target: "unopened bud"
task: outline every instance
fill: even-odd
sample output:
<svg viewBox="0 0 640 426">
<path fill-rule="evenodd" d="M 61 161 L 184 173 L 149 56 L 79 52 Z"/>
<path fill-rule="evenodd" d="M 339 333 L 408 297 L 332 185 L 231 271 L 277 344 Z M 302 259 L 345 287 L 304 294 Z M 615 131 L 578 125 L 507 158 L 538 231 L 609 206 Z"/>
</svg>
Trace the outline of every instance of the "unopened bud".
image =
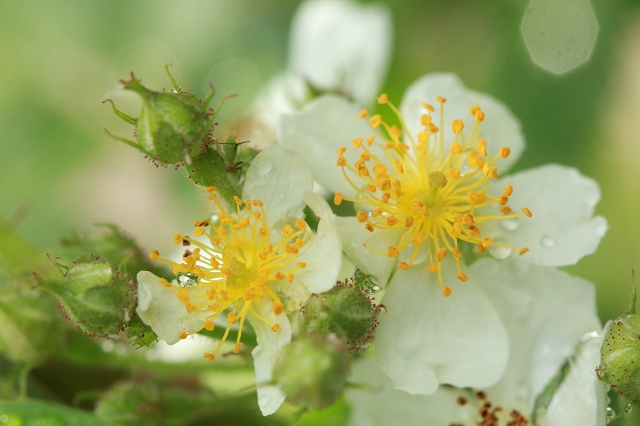
<svg viewBox="0 0 640 426">
<path fill-rule="evenodd" d="M 379 306 L 373 304 L 369 294 L 363 286 L 357 285 L 354 280 L 343 283 L 338 282 L 332 290 L 319 295 L 312 295 L 304 309 L 304 319 L 308 333 L 315 333 L 323 335 L 335 334 L 344 341 L 348 353 L 362 353 L 373 344 L 373 331 L 378 324 L 377 315 L 379 311 Z"/>
<path fill-rule="evenodd" d="M 56 263 L 61 270 L 67 269 L 60 280 L 48 279 L 39 282 L 39 286 L 57 296 L 66 315 L 82 331 L 91 336 L 109 337 L 123 330 L 126 325 L 131 321 L 136 301 L 136 291 L 132 279 L 121 277 L 117 270 L 113 269 L 107 261 L 94 258 L 80 258 L 69 267 Z"/>
<path fill-rule="evenodd" d="M 599 379 L 608 384 L 621 395 L 631 402 L 640 400 L 640 313 L 636 312 L 637 291 L 634 281 L 631 306 L 628 312 L 608 323 L 605 329 L 605 335 L 601 350 L 601 362 L 597 370 Z"/>
<path fill-rule="evenodd" d="M 341 340 L 334 336 L 309 335 L 311 336 L 302 336 L 284 347 L 279 354 L 274 367 L 274 376 L 275 380 L 285 394 L 288 401 L 305 408 L 324 408 L 336 401 L 342 394 L 347 384 L 347 378 L 350 367 Z"/>
</svg>

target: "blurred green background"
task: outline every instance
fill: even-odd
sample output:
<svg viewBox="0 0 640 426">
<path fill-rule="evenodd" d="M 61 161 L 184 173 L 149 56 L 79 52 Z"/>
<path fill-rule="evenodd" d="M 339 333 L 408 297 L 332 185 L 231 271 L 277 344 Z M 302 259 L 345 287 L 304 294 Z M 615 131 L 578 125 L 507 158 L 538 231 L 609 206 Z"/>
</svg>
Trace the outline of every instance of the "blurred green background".
<svg viewBox="0 0 640 426">
<path fill-rule="evenodd" d="M 47 251 L 56 251 L 59 239 L 72 231 L 89 231 L 94 223 L 115 222 L 149 249 L 171 247 L 173 232 L 189 232 L 192 221 L 208 212 L 198 189 L 172 170 L 157 169 L 134 150 L 109 138 L 103 130 L 129 137 L 132 129 L 115 117 L 109 106 L 101 103 L 105 98 L 114 98 L 122 110 L 136 116 L 140 104 L 120 91 L 118 81 L 134 70 L 150 88 L 170 87 L 163 65 L 173 63 L 172 72 L 182 87 L 204 97 L 209 80 L 221 94 L 240 93 L 224 113 L 220 123 L 237 117 L 262 85 L 286 66 L 289 24 L 298 1 L 255 0 L 35 1 L 0 1 L 0 200 L 0 215 L 36 246 Z M 600 28 L 590 60 L 567 74 L 556 77 L 533 64 L 520 31 L 526 0 L 484 0 L 428 1 L 388 0 L 395 27 L 392 62 L 384 89 L 398 103 L 405 88 L 422 74 L 437 71 L 457 72 L 468 87 L 491 94 L 506 103 L 521 121 L 529 147 L 516 169 L 524 169 L 551 162 L 575 166 L 601 184 L 602 198 L 596 212 L 608 218 L 610 229 L 597 252 L 567 269 L 597 284 L 599 309 L 603 321 L 615 317 L 628 307 L 631 269 L 640 266 L 640 200 L 638 196 L 640 145 L 640 6 L 636 0 L 592 1 Z"/>
</svg>

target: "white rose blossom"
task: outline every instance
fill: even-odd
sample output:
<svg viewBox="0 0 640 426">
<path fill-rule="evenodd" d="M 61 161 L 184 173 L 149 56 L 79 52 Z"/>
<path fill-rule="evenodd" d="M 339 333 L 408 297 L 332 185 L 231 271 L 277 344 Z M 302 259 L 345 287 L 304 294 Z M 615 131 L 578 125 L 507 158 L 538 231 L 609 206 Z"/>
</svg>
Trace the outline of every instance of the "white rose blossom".
<svg viewBox="0 0 640 426">
<path fill-rule="evenodd" d="M 194 233 L 198 239 L 176 234 L 173 242 L 188 246 L 180 264 L 161 258 L 156 250 L 150 254 L 152 258 L 169 263 L 178 279 L 171 283 L 146 271 L 138 273 L 138 315 L 162 339 L 173 344 L 202 329 L 212 330 L 221 322 L 227 326 L 218 347 L 203 355 L 212 362 L 226 340 L 232 327 L 237 327 L 234 352 L 238 353 L 242 345 L 241 339 L 245 319 L 249 322 L 257 335 L 258 345 L 253 351 L 259 405 L 264 415 L 274 413 L 284 400 L 284 396 L 277 386 L 270 385 L 273 366 L 280 349 L 291 341 L 291 327 L 287 314 L 300 309 L 312 293 L 321 293 L 334 287 L 341 262 L 341 244 L 333 223 L 333 214 L 324 200 L 312 192 L 313 178 L 299 155 L 273 145 L 256 156 L 248 170 L 241 200 L 237 196 L 232 210 L 219 200 L 214 188 L 209 188 L 210 197 L 220 210 L 218 221 L 197 221 Z M 320 218 L 316 234 L 312 232 L 302 217 L 305 202 Z"/>
<path fill-rule="evenodd" d="M 369 385 L 347 391 L 347 399 L 352 406 L 350 424 L 360 426 L 386 425 L 399 422 L 406 426 L 419 425 L 441 426 L 460 425 L 475 425 L 604 426 L 606 422 L 606 388 L 598 380 L 594 370 L 599 365 L 601 338 L 596 332 L 601 330 L 595 307 L 595 291 L 591 283 L 553 268 L 529 265 L 511 260 L 501 262 L 491 259 L 482 259 L 470 267 L 470 272 L 491 278 L 481 283 L 507 329 L 510 355 L 505 373 L 499 381 L 491 387 L 473 390 L 442 386 L 433 395 L 411 395 L 396 389 L 371 358 L 354 364 L 354 382 Z M 546 387 L 557 375 L 561 378 L 558 388 Z M 504 286 L 502 282 L 518 282 L 513 286 Z M 476 354 L 487 348 L 478 346 Z"/>
<path fill-rule="evenodd" d="M 493 302 L 487 282 L 493 278 L 482 268 L 468 266 L 484 251 L 503 261 L 552 267 L 572 264 L 595 250 L 607 227 L 605 219 L 592 215 L 600 196 L 597 184 L 568 166 L 550 165 L 510 175 L 502 176 L 523 152 L 524 143 L 519 124 L 505 106 L 488 96 L 465 88 L 456 76 L 449 74 L 430 74 L 416 81 L 407 91 L 399 110 L 382 94 L 377 101 L 390 109 L 398 124 L 387 124 L 378 114 L 371 116 L 346 98 L 327 94 L 307 104 L 300 112 L 283 116 L 278 127 L 278 140 L 289 149 L 299 151 L 321 185 L 335 193 L 334 202 L 353 201 L 357 215 L 335 218 L 345 251 L 358 268 L 374 277 L 385 292 L 381 302 L 387 309 L 376 332 L 376 347 L 380 364 L 397 388 L 413 394 L 432 394 L 441 383 L 462 387 L 487 388 L 499 380 L 508 364 L 510 341 L 506 326 Z M 495 291 L 505 291 L 519 282 L 501 281 Z"/>
<path fill-rule="evenodd" d="M 287 70 L 273 78 L 258 95 L 251 108 L 252 123 L 249 138 L 253 143 L 264 144 L 275 142 L 274 130 L 281 114 L 296 111 L 312 98 L 308 84 L 312 85 L 316 90 L 342 93 L 365 105 L 372 102 L 386 74 L 390 58 L 392 31 L 391 17 L 387 8 L 382 5 L 365 5 L 349 0 L 312 0 L 302 3 L 293 18 L 290 32 Z"/>
</svg>

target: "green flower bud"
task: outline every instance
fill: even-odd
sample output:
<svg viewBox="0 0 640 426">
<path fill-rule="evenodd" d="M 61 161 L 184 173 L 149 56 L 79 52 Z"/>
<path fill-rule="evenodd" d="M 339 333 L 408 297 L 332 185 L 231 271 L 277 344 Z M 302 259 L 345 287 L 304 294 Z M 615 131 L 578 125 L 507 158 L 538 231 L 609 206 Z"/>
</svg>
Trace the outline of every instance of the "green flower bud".
<svg viewBox="0 0 640 426">
<path fill-rule="evenodd" d="M 287 400 L 304 408 L 324 408 L 336 401 L 342 394 L 347 384 L 347 378 L 350 368 L 343 344 L 336 336 L 309 335 L 311 336 L 302 336 L 283 348 L 279 354 L 274 367 L 274 378 L 286 396 Z"/>
<path fill-rule="evenodd" d="M 312 296 L 304 309 L 304 319 L 306 327 L 308 333 L 315 333 L 323 335 L 334 334 L 344 341 L 349 354 L 364 352 L 373 342 L 373 336 L 374 330 L 378 323 L 377 315 L 381 308 L 373 304 L 367 288 L 359 284 L 353 279 L 344 283 L 338 282 L 333 289 L 322 294 Z"/>
<path fill-rule="evenodd" d="M 608 323 L 605 329 L 605 335 L 601 350 L 601 362 L 597 370 L 600 381 L 606 382 L 621 395 L 631 402 L 640 400 L 640 314 L 635 311 L 637 292 L 634 281 L 631 306 L 628 312 Z"/>
<path fill-rule="evenodd" d="M 70 267 L 54 262 L 63 274 L 63 278 L 58 280 L 52 279 L 40 280 L 39 286 L 57 296 L 66 315 L 82 331 L 91 336 L 108 337 L 122 331 L 131 320 L 136 303 L 136 292 L 133 280 L 129 277 L 121 277 L 117 270 L 113 269 L 107 261 L 96 258 L 79 258 Z"/>
<path fill-rule="evenodd" d="M 136 142 L 117 137 L 115 138 L 135 148 L 160 164 L 174 164 L 189 163 L 200 158 L 215 141 L 211 133 L 216 115 L 209 105 L 215 93 L 213 87 L 204 101 L 192 94 L 181 89 L 171 75 L 167 65 L 166 69 L 173 84 L 174 89 L 169 92 L 158 92 L 148 89 L 141 84 L 141 80 L 137 79 L 132 72 L 130 81 L 120 80 L 125 89 L 134 91 L 141 96 L 143 103 L 142 111 L 137 119 L 118 110 L 109 98 L 103 102 L 110 102 L 115 113 L 125 121 L 136 126 Z"/>
</svg>

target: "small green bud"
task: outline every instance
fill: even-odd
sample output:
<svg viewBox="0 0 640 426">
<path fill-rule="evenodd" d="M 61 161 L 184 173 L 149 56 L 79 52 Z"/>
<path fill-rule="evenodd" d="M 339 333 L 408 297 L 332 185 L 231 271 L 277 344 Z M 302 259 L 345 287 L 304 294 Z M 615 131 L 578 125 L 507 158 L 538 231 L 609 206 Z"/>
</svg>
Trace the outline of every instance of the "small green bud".
<svg viewBox="0 0 640 426">
<path fill-rule="evenodd" d="M 357 284 L 355 279 L 343 283 L 339 281 L 333 289 L 322 294 L 312 296 L 305 307 L 304 312 L 304 319 L 308 333 L 315 333 L 323 335 L 334 334 L 343 339 L 350 354 L 363 352 L 372 345 L 374 329 L 378 324 L 377 316 L 381 308 L 373 304 L 366 287 Z"/>
<path fill-rule="evenodd" d="M 302 336 L 283 348 L 279 354 L 274 367 L 274 378 L 286 396 L 287 400 L 304 408 L 324 408 L 336 401 L 342 394 L 347 384 L 347 377 L 350 369 L 343 343 L 334 335 L 325 336 L 315 335 Z"/>
<path fill-rule="evenodd" d="M 215 143 L 211 131 L 216 115 L 209 105 L 215 93 L 213 87 L 205 100 L 200 99 L 192 94 L 181 89 L 171 75 L 167 66 L 166 70 L 175 88 L 170 92 L 156 92 L 144 87 L 132 72 L 130 81 L 120 80 L 124 88 L 136 92 L 141 96 L 143 103 L 142 111 L 137 119 L 118 110 L 109 98 L 103 102 L 110 102 L 115 113 L 125 121 L 136 126 L 136 142 L 121 138 L 116 138 L 135 148 L 160 164 L 174 164 L 189 163 L 200 158 L 207 150 L 209 145 Z"/>
<path fill-rule="evenodd" d="M 121 277 L 117 270 L 113 269 L 108 261 L 95 258 L 79 258 L 70 267 L 53 261 L 63 274 L 62 279 L 56 280 L 47 279 L 39 282 L 40 287 L 56 295 L 61 303 L 61 307 L 69 319 L 74 322 L 80 330 L 91 336 L 108 337 L 121 331 L 130 323 L 136 303 L 136 294 L 135 285 L 130 277 Z"/>
<path fill-rule="evenodd" d="M 629 311 L 616 319 L 608 323 L 605 329 L 605 335 L 601 350 L 601 362 L 597 370 L 600 381 L 606 382 L 621 395 L 631 402 L 640 400 L 640 314 L 635 311 L 637 292 L 634 281 L 631 305 Z"/>
</svg>

